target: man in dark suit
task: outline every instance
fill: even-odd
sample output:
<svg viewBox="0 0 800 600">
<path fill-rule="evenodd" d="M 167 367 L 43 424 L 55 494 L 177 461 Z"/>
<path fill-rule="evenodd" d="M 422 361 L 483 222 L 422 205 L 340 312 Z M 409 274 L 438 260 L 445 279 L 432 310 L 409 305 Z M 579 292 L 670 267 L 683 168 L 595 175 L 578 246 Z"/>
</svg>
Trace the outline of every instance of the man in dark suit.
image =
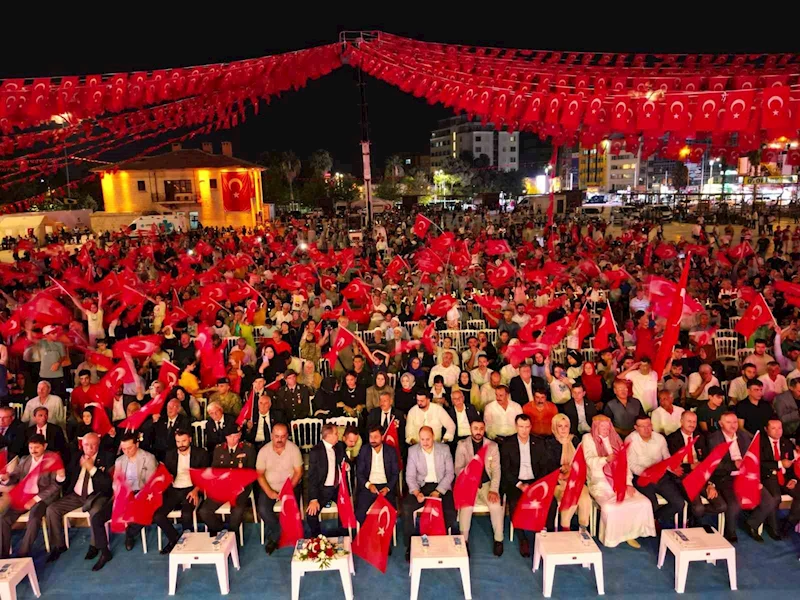
<svg viewBox="0 0 800 600">
<path fill-rule="evenodd" d="M 708 449 L 706 438 L 696 433 L 697 423 L 697 414 L 686 409 L 681 415 L 681 428 L 666 437 L 669 454 L 673 455 L 694 440 L 694 446 L 691 455 L 686 458 L 681 465 L 682 474 L 679 478 L 683 479 L 707 457 Z M 706 515 L 715 515 L 725 512 L 727 507 L 726 503 L 712 482 L 709 482 L 706 487 L 690 504 L 691 509 L 690 522 L 695 524 Z M 702 498 L 706 499 L 708 504 L 703 503 Z M 681 486 L 683 492 L 685 497 L 685 489 Z"/>
<path fill-rule="evenodd" d="M 181 405 L 180 401 L 176 399 L 171 399 L 166 406 L 166 416 L 160 414 L 154 415 L 155 421 L 150 420 L 152 431 L 152 435 L 148 436 L 152 442 L 151 451 L 159 461 L 163 461 L 167 451 L 175 448 L 175 431 L 179 430 L 190 431 L 190 421 L 188 416 L 180 414 Z"/>
<path fill-rule="evenodd" d="M 205 430 L 206 448 L 212 451 L 217 446 L 224 443 L 226 436 L 237 428 L 235 417 L 225 414 L 220 404 L 213 402 L 208 405 L 207 411 L 208 415 Z"/>
<path fill-rule="evenodd" d="M 396 509 L 396 493 L 399 474 L 396 451 L 383 444 L 383 434 L 380 425 L 369 425 L 368 434 L 369 446 L 362 446 L 356 461 L 356 485 L 357 491 L 355 509 L 356 516 L 359 522 L 363 523 L 369 509 L 379 494 L 384 496 Z"/>
<path fill-rule="evenodd" d="M 58 426 L 48 422 L 49 412 L 46 407 L 40 406 L 35 409 L 33 413 L 32 424 L 26 431 L 29 445 L 33 435 L 38 434 L 43 436 L 46 442 L 48 451 L 57 452 L 61 457 L 65 465 L 68 463 L 69 456 L 66 438 L 62 429 Z"/>
<path fill-rule="evenodd" d="M 7 456 L 9 461 L 15 457 L 21 457 L 27 453 L 26 432 L 26 426 L 19 420 L 15 418 L 15 409 L 8 406 L 0 407 L 0 449 L 7 448 L 8 452 Z"/>
<path fill-rule="evenodd" d="M 182 511 L 181 520 L 184 531 L 192 527 L 192 513 L 198 507 L 199 499 L 199 490 L 192 484 L 189 469 L 204 468 L 209 467 L 209 456 L 205 449 L 194 447 L 191 442 L 192 436 L 188 431 L 176 430 L 175 435 L 176 448 L 167 451 L 164 464 L 173 478 L 173 485 L 164 492 L 162 505 L 154 514 L 153 523 L 159 526 L 168 538 L 168 544 L 162 549 L 161 554 L 168 554 L 174 547 L 180 536 L 167 516 L 171 511 L 180 507 Z"/>
<path fill-rule="evenodd" d="M 82 440 L 82 452 L 76 452 L 67 468 L 67 479 L 64 489 L 65 495 L 48 506 L 46 512 L 46 521 L 52 550 L 47 562 L 54 562 L 66 550 L 63 527 L 63 515 L 79 508 L 89 513 L 89 521 L 91 529 L 91 544 L 85 559 L 90 560 L 102 554 L 93 570 L 99 570 L 111 557 L 107 544 L 105 522 L 110 519 L 113 505 L 112 473 L 115 459 L 111 452 L 100 451 L 100 436 L 94 433 L 87 433 Z"/>
<path fill-rule="evenodd" d="M 529 415 L 521 414 L 515 418 L 516 434 L 507 438 L 500 447 L 501 473 L 501 487 L 509 504 L 510 514 L 514 514 L 517 503 L 526 489 L 538 479 L 548 474 L 552 469 L 548 463 L 543 443 L 539 445 L 531 435 L 531 421 Z M 520 554 L 524 557 L 529 557 L 533 534 L 530 532 L 519 530 Z M 555 503 L 551 503 L 549 521 L 555 516 Z"/>
<path fill-rule="evenodd" d="M 265 445 L 271 441 L 272 437 L 272 429 L 276 423 L 287 423 L 283 414 L 280 409 L 272 407 L 272 400 L 268 393 L 260 395 L 257 394 L 252 417 L 246 421 L 243 437 L 246 441 L 254 445 L 256 453 Z"/>
<path fill-rule="evenodd" d="M 575 383 L 571 390 L 571 399 L 565 403 L 558 406 L 559 411 L 568 417 L 570 422 L 570 433 L 576 436 L 580 436 L 591 431 L 591 426 L 592 420 L 597 414 L 597 410 L 594 403 L 586 400 L 585 396 L 586 394 L 585 389 L 581 383 Z"/>
<path fill-rule="evenodd" d="M 212 467 L 229 469 L 238 468 L 255 469 L 256 453 L 252 444 L 241 441 L 242 434 L 238 429 L 233 431 L 226 436 L 226 443 L 219 445 L 213 450 Z M 209 533 L 214 536 L 225 527 L 220 515 L 215 513 L 223 503 L 207 498 L 198 511 L 198 517 L 207 525 Z M 243 518 L 244 512 L 249 503 L 249 498 L 252 487 L 250 484 L 238 495 L 235 505 L 231 507 L 230 524 L 229 531 L 237 532 Z"/>
<path fill-rule="evenodd" d="M 530 365 L 524 363 L 519 366 L 519 374 L 511 379 L 509 383 L 509 391 L 512 400 L 523 406 L 527 403 L 533 401 L 533 391 L 536 389 L 546 389 L 546 383 L 544 379 L 532 376 L 532 370 Z"/>
<path fill-rule="evenodd" d="M 777 520 L 777 509 L 767 517 L 765 530 L 774 539 L 778 539 L 777 533 L 780 531 L 782 537 L 787 537 L 800 520 L 800 486 L 793 467 L 795 452 L 794 446 L 789 439 L 783 436 L 783 425 L 780 419 L 776 417 L 768 421 L 765 431 L 766 435 L 761 436 L 761 477 L 762 485 L 767 488 L 772 496 L 780 499 L 783 494 L 791 495 L 792 501 L 789 516 L 782 529 L 779 530 Z"/>
<path fill-rule="evenodd" d="M 308 484 L 309 503 L 307 509 L 307 520 L 310 530 L 311 537 L 315 537 L 321 533 L 319 513 L 330 501 L 336 501 L 340 476 L 340 467 L 345 458 L 345 448 L 343 443 L 338 440 L 338 427 L 330 422 L 323 426 L 321 440 L 309 453 Z"/>
<path fill-rule="evenodd" d="M 5 559 L 9 558 L 11 547 L 11 528 L 21 514 L 30 510 L 29 517 L 22 542 L 17 553 L 17 557 L 29 557 L 31 548 L 37 538 L 42 518 L 46 515 L 47 507 L 59 497 L 61 489 L 59 484 L 66 480 L 65 468 L 60 469 L 41 473 L 37 480 L 38 490 L 36 496 L 28 502 L 22 510 L 17 510 L 10 508 L 0 520 L 0 558 Z M 0 479 L 4 485 L 17 485 L 49 455 L 50 459 L 55 459 L 57 455 L 53 452 L 47 452 L 47 443 L 43 436 L 34 433 L 28 441 L 29 455 L 21 458 L 13 472 L 9 475 L 4 475 Z"/>
<path fill-rule="evenodd" d="M 709 453 L 719 444 L 731 442 L 729 450 L 725 455 L 712 476 L 711 481 L 727 504 L 724 537 L 732 542 L 737 541 L 736 530 L 736 520 L 741 509 L 734 491 L 732 472 L 739 469 L 752 439 L 752 435 L 744 429 L 740 430 L 736 413 L 728 411 L 722 414 L 719 421 L 720 430 L 713 432 L 708 438 Z M 745 523 L 744 530 L 750 537 L 759 542 L 764 542 L 757 530 L 777 507 L 780 501 L 780 497 L 774 497 L 765 485 L 761 490 L 761 497 L 759 505 L 753 510 Z"/>
<path fill-rule="evenodd" d="M 379 399 L 379 406 L 371 410 L 367 416 L 367 426 L 369 427 L 374 425 L 380 427 L 381 434 L 385 433 L 392 421 L 396 421 L 399 440 L 405 440 L 405 415 L 399 410 L 393 406 L 393 402 L 392 395 L 386 392 L 380 394 Z"/>
</svg>

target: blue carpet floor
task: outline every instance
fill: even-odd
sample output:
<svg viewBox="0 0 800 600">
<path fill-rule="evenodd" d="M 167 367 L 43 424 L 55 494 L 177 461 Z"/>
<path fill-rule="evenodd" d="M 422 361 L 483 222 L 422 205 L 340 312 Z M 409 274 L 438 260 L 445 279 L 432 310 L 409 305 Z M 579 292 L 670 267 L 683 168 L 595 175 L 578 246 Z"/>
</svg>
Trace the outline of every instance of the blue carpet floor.
<svg viewBox="0 0 800 600">
<path fill-rule="evenodd" d="M 123 600 L 166 598 L 168 590 L 168 559 L 158 554 L 155 528 L 150 526 L 148 540 L 149 554 L 143 555 L 139 537 L 134 551 L 126 552 L 120 534 L 112 538 L 113 560 L 99 573 L 90 572 L 93 561 L 83 560 L 89 541 L 89 529 L 71 529 L 71 549 L 54 564 L 46 564 L 41 536 L 33 552 L 43 599 L 90 598 L 116 598 Z M 794 597 L 800 587 L 800 536 L 793 534 L 792 540 L 757 544 L 741 532 L 737 548 L 738 592 L 729 591 L 726 563 L 720 560 L 716 566 L 696 562 L 691 564 L 684 598 L 757 598 Z M 498 559 L 491 554 L 492 539 L 488 518 L 475 518 L 471 534 L 471 567 L 472 595 L 475 600 L 535 597 L 542 597 L 542 572 L 531 573 L 531 560 L 520 557 L 516 546 L 506 539 L 504 556 Z M 669 552 L 662 571 L 656 568 L 658 546 L 655 538 L 642 539 L 642 549 L 635 550 L 625 545 L 612 549 L 601 547 L 604 556 L 605 590 L 607 597 L 679 597 L 674 591 L 674 557 Z M 245 524 L 245 548 L 240 549 L 241 571 L 231 569 L 229 598 L 291 598 L 290 560 L 291 549 L 285 548 L 268 557 L 260 544 L 258 528 L 252 524 Z M 359 558 L 355 559 L 356 574 L 353 580 L 355 598 L 404 599 L 409 597 L 410 580 L 400 540 L 390 559 L 387 572 L 382 574 Z M 176 597 L 202 600 L 220 597 L 215 569 L 211 566 L 194 566 L 191 570 L 179 573 Z M 577 566 L 556 567 L 553 598 L 595 597 L 596 593 L 594 572 Z M 460 576 L 457 570 L 422 571 L 419 599 L 447 600 L 463 598 Z M 338 572 L 306 575 L 301 581 L 300 599 L 338 600 L 344 598 Z M 26 579 L 17 588 L 19 599 L 31 600 L 34 596 Z M 14 546 L 20 541 L 15 531 Z"/>
</svg>

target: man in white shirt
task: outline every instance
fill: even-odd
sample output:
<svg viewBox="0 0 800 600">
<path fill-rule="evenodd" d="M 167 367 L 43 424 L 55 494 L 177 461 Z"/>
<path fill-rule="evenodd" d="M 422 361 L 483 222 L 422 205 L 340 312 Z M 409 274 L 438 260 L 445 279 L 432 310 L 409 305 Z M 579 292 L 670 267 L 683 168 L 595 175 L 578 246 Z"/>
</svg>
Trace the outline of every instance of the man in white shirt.
<svg viewBox="0 0 800 600">
<path fill-rule="evenodd" d="M 48 416 L 49 422 L 60 427 L 65 430 L 66 426 L 66 412 L 62 398 L 51 393 L 51 384 L 43 379 L 37 386 L 37 396 L 29 400 L 26 404 L 21 420 L 22 422 L 28 424 L 31 420 L 33 415 L 33 411 L 38 407 L 42 406 L 48 409 Z M 88 376 L 81 376 L 87 378 L 87 386 L 88 384 Z"/>
<path fill-rule="evenodd" d="M 763 400 L 771 404 L 774 400 L 775 396 L 789 390 L 785 376 L 780 373 L 780 364 L 776 361 L 770 361 L 767 366 L 767 373 L 758 378 L 763 384 Z"/>
<path fill-rule="evenodd" d="M 683 408 L 674 406 L 674 401 L 671 391 L 662 389 L 658 393 L 659 407 L 655 409 L 651 415 L 653 430 L 663 436 L 667 436 L 680 428 L 681 416 L 684 412 Z"/>
<path fill-rule="evenodd" d="M 516 432 L 515 418 L 522 413 L 522 407 L 517 403 L 510 399 L 508 388 L 503 385 L 499 385 L 495 390 L 495 401 L 486 405 L 484 414 L 484 418 L 486 425 L 486 435 L 492 440 L 498 441 L 512 435 Z"/>
<path fill-rule="evenodd" d="M 690 402 L 690 406 L 699 406 L 703 402 L 708 400 L 708 389 L 715 386 L 719 386 L 719 381 L 713 374 L 712 366 L 708 364 L 701 364 L 697 372 L 690 374 L 688 380 L 688 394 L 687 401 Z"/>
<path fill-rule="evenodd" d="M 634 476 L 633 485 L 651 501 L 654 517 L 664 526 L 673 526 L 675 515 L 682 511 L 684 503 L 680 485 L 677 478 L 681 473 L 668 471 L 659 481 L 643 486 L 638 484 L 639 476 L 648 468 L 670 457 L 666 441 L 663 435 L 654 432 L 651 420 L 646 417 L 641 417 L 636 420 L 635 429 L 626 439 L 628 461 L 630 469 Z M 668 503 L 660 507 L 656 494 L 664 498 Z"/>
<path fill-rule="evenodd" d="M 396 508 L 396 491 L 399 474 L 399 469 L 396 452 L 391 448 L 387 448 L 383 441 L 382 429 L 380 425 L 370 425 L 368 432 L 369 445 L 362 446 L 356 461 L 356 482 L 357 491 L 355 506 L 356 517 L 362 524 L 366 516 L 368 510 L 379 494 L 383 496 Z"/>
<path fill-rule="evenodd" d="M 444 386 L 449 389 L 457 386 L 459 376 L 461 371 L 459 367 L 454 364 L 452 356 L 449 352 L 442 353 L 442 363 L 434 366 L 430 371 L 428 383 L 429 388 L 433 386 L 436 375 L 442 375 L 444 379 Z"/>
<path fill-rule="evenodd" d="M 483 399 L 483 387 L 490 387 L 490 378 L 493 371 L 488 368 L 489 358 L 484 354 L 479 356 L 478 357 L 478 368 L 472 370 L 470 374 L 473 386 L 478 388 L 481 399 L 478 405 L 475 406 L 479 411 L 483 409 L 486 403 Z M 487 400 L 489 401 L 493 400 L 493 396 Z"/>
<path fill-rule="evenodd" d="M 406 429 L 406 442 L 410 445 L 416 445 L 418 433 L 421 427 L 428 426 L 432 428 L 435 441 L 451 442 L 455 437 L 456 427 L 454 422 L 441 405 L 431 402 L 430 392 L 422 390 L 416 394 L 417 406 L 412 407 L 407 414 Z M 446 429 L 443 437 L 442 428 Z"/>
<path fill-rule="evenodd" d="M 734 406 L 748 397 L 748 389 L 747 382 L 757 377 L 757 369 L 755 365 L 751 363 L 746 363 L 741 366 L 742 375 L 736 378 L 730 382 L 728 390 L 728 401 L 729 405 Z"/>
<path fill-rule="evenodd" d="M 654 410 L 658 403 L 657 397 L 658 385 L 658 376 L 652 369 L 651 361 L 648 357 L 644 357 L 637 363 L 632 364 L 630 368 L 620 374 L 619 378 L 626 379 L 632 382 L 633 386 L 633 397 L 639 400 L 645 412 L 649 413 Z"/>
<path fill-rule="evenodd" d="M 760 338 L 755 340 L 754 345 L 754 352 L 745 359 L 743 363 L 753 364 L 756 366 L 757 374 L 759 377 L 767 373 L 767 369 L 768 363 L 774 361 L 774 358 L 766 353 L 766 341 Z"/>
</svg>

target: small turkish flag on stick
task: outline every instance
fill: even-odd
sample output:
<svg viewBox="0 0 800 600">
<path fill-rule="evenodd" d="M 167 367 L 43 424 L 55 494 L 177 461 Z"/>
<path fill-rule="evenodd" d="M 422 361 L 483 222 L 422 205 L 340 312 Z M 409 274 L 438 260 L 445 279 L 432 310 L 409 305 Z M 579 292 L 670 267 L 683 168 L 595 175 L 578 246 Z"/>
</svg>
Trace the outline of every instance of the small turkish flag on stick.
<svg viewBox="0 0 800 600">
<path fill-rule="evenodd" d="M 338 514 L 341 525 L 349 530 L 357 527 L 357 522 L 351 497 L 347 472 L 349 468 L 347 461 L 343 461 L 340 468 L 340 479 L 336 501 Z"/>
<path fill-rule="evenodd" d="M 578 448 L 573 458 L 569 475 L 560 505 L 560 511 L 563 512 L 567 511 L 578 504 L 581 493 L 586 482 L 586 477 L 587 469 L 582 444 L 579 444 Z"/>
<path fill-rule="evenodd" d="M 458 510 L 464 507 L 470 507 L 474 506 L 477 494 L 485 467 L 485 460 L 488 448 L 485 444 L 473 457 L 456 479 L 453 488 L 454 507 Z"/>
<path fill-rule="evenodd" d="M 701 492 L 719 464 L 729 450 L 730 442 L 717 445 L 703 461 L 692 470 L 682 481 L 683 486 L 690 501 L 694 500 Z"/>
<path fill-rule="evenodd" d="M 760 432 L 756 432 L 743 458 L 738 474 L 734 478 L 734 491 L 737 498 L 742 509 L 750 510 L 760 505 L 761 497 L 760 454 Z"/>
</svg>

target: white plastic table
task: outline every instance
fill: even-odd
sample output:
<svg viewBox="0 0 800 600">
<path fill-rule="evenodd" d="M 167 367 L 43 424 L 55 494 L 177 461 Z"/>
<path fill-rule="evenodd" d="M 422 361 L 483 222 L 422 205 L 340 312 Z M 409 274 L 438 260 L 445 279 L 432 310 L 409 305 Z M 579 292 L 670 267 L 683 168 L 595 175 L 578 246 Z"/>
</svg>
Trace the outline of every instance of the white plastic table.
<svg viewBox="0 0 800 600">
<path fill-rule="evenodd" d="M 417 600 L 421 573 L 422 569 L 459 569 L 461 576 L 465 600 L 471 600 L 471 587 L 469 565 L 469 559 L 463 535 L 447 535 L 445 536 L 428 536 L 429 544 L 427 548 L 423 547 L 421 536 L 414 536 L 411 541 L 410 564 L 411 588 L 410 600 Z M 459 546 L 455 543 L 459 539 Z"/>
<path fill-rule="evenodd" d="M 539 532 L 535 536 L 533 563 L 532 571 L 536 572 L 543 561 L 543 595 L 547 598 L 551 597 L 556 565 L 564 565 L 581 564 L 585 569 L 594 566 L 595 576 L 598 595 L 604 595 L 604 582 L 602 553 L 593 538 L 585 542 L 579 532 Z"/>
<path fill-rule="evenodd" d="M 34 563 L 31 558 L 17 558 L 0 560 L 0 598 L 3 600 L 16 600 L 16 586 L 27 576 L 33 591 L 37 598 L 41 595 Z"/>
<path fill-rule="evenodd" d="M 234 567 L 239 570 L 240 566 L 235 534 L 227 530 L 219 540 L 205 532 L 197 533 L 183 533 L 179 541 L 169 555 L 169 595 L 175 595 L 177 582 L 178 567 L 182 565 L 184 569 L 189 569 L 194 564 L 212 564 L 216 566 L 221 595 L 229 594 L 228 557 L 232 560 Z"/>
<path fill-rule="evenodd" d="M 661 536 L 658 560 L 658 569 L 662 568 L 668 548 L 675 555 L 675 588 L 677 593 L 684 593 L 689 563 L 693 561 L 705 561 L 714 565 L 717 560 L 726 560 L 731 590 L 737 590 L 736 560 L 735 549 L 719 532 L 707 533 L 704 528 L 689 528 L 677 530 L 663 530 Z M 677 531 L 681 532 L 689 539 L 688 543 L 681 540 L 677 535 Z"/>
<path fill-rule="evenodd" d="M 322 572 L 334 570 L 338 570 L 340 574 L 346 600 L 352 600 L 353 596 L 352 580 L 351 577 L 355 573 L 354 568 L 354 562 L 351 547 L 351 537 L 343 535 L 341 544 L 348 553 L 347 555 L 338 557 L 331 560 L 329 566 L 321 569 L 319 564 L 312 561 L 303 561 L 298 558 L 297 549 L 297 545 L 291 561 L 292 595 L 292 600 L 299 600 L 299 595 L 301 578 L 307 573 L 314 572 Z M 307 540 L 299 540 L 298 545 L 305 542 Z"/>
</svg>

